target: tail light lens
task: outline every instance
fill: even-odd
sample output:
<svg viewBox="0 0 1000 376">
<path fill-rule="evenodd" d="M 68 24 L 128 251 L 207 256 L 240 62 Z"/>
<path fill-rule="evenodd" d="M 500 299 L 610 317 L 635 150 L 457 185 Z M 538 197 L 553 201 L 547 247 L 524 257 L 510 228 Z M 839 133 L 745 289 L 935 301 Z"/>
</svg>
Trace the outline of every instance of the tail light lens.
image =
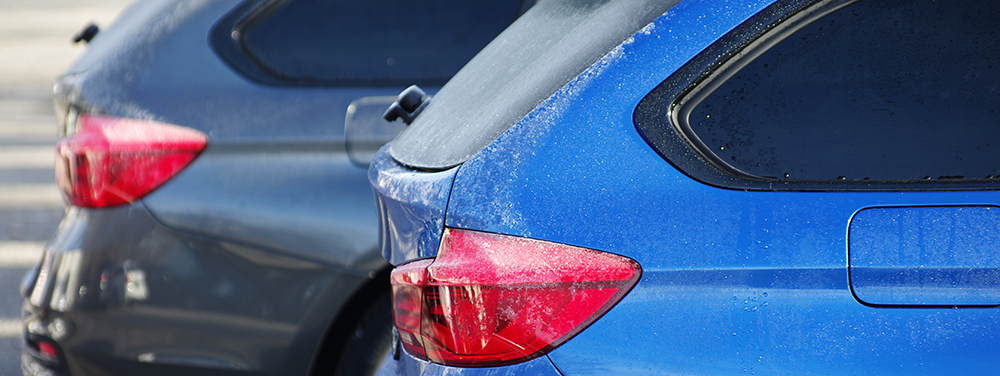
<svg viewBox="0 0 1000 376">
<path fill-rule="evenodd" d="M 152 121 L 84 114 L 78 119 L 75 133 L 57 144 L 56 173 L 57 181 L 69 205 L 88 207 L 103 207 L 129 203 L 141 198 L 173 177 L 189 164 L 207 146 L 207 136 L 200 131 L 175 125 Z"/>
<path fill-rule="evenodd" d="M 43 358 L 47 360 L 54 361 L 58 360 L 58 353 L 55 346 L 51 343 L 46 341 L 38 341 L 37 346 L 38 354 Z"/>
<path fill-rule="evenodd" d="M 536 240 L 457 229 L 446 229 L 437 258 L 433 260 L 422 260 L 402 265 L 392 272 L 394 321 L 403 346 L 411 355 L 445 365 L 472 367 L 497 366 L 522 362 L 542 355 L 574 336 L 609 310 L 636 284 L 642 271 L 638 263 L 628 258 L 594 250 Z"/>
</svg>

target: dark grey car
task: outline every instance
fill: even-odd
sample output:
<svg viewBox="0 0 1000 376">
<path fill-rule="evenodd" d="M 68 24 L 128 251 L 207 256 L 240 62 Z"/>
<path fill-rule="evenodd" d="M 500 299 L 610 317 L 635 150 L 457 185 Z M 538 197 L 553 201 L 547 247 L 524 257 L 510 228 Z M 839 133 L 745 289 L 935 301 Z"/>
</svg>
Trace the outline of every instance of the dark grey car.
<svg viewBox="0 0 1000 376">
<path fill-rule="evenodd" d="M 56 82 L 54 88 L 60 135 L 57 177 L 70 205 L 39 266 L 27 275 L 22 286 L 25 341 L 22 368 L 27 375 L 184 374 L 369 374 L 388 349 L 390 333 L 388 266 L 377 251 L 378 227 L 373 195 L 366 179 L 367 158 L 400 127 L 381 120 L 382 113 L 405 86 L 416 83 L 433 92 L 534 1 L 447 1 L 201 0 L 151 0 L 134 3 L 108 28 L 95 34 L 87 49 Z"/>
</svg>

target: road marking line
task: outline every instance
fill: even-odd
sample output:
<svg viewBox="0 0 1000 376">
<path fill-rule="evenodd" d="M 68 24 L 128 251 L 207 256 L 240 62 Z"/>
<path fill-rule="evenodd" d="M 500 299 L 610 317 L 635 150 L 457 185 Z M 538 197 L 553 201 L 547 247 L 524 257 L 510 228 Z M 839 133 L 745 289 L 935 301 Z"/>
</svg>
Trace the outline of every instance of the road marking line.
<svg viewBox="0 0 1000 376">
<path fill-rule="evenodd" d="M 14 338 L 21 337 L 23 329 L 22 328 L 22 323 L 20 319 L 0 318 L 0 338 Z"/>
<path fill-rule="evenodd" d="M 45 242 L 0 242 L 0 268 L 29 268 L 38 264 L 41 259 Z"/>
<path fill-rule="evenodd" d="M 14 141 L 33 141 L 31 140 L 19 140 L 24 137 L 34 138 L 45 137 L 50 143 L 50 147 L 54 146 L 57 136 L 58 131 L 57 126 L 57 120 L 54 114 L 48 113 L 13 113 L 9 110 L 5 109 L 4 103 L 0 100 L 0 111 L 5 111 L 4 115 L 0 116 L 0 137 Z M 0 95 L 4 95 L 1 91 Z"/>
<path fill-rule="evenodd" d="M 62 196 L 57 186 L 53 184 L 18 184 L 16 185 L 0 185 L 0 209 L 29 209 L 60 208 L 64 207 Z"/>
<path fill-rule="evenodd" d="M 54 168 L 55 153 L 53 147 L 49 146 L 5 146 L 0 149 L 0 169 L 35 168 L 43 168 L 50 169 Z"/>
</svg>

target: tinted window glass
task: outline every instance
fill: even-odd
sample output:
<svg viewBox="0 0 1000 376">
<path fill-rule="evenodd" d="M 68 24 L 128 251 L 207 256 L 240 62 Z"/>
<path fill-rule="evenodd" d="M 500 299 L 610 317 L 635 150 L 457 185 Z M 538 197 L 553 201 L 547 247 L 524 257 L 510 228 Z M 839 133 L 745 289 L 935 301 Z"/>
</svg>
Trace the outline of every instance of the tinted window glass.
<svg viewBox="0 0 1000 376">
<path fill-rule="evenodd" d="M 828 15 L 795 32 L 737 72 L 692 109 L 686 123 L 704 144 L 703 153 L 713 153 L 730 167 L 750 175 L 785 180 L 849 180 L 980 179 L 1000 175 L 1000 69 L 1000 2 L 968 1 L 894 0 L 858 2 Z"/>
<path fill-rule="evenodd" d="M 258 64 L 272 74 L 287 80 L 338 83 L 377 83 L 394 84 L 433 83 L 442 84 L 518 16 L 522 1 L 424 0 L 418 1 L 374 0 L 361 1 L 326 0 L 293 0 L 259 20 L 253 20 L 242 36 L 242 43 L 245 49 Z"/>
</svg>

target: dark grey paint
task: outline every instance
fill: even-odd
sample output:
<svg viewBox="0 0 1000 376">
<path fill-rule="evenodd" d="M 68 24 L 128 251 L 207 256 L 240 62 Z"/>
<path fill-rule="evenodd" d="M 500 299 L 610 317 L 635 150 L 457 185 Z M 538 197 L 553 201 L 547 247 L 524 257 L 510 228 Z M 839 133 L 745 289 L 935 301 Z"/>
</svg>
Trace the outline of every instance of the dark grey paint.
<svg viewBox="0 0 1000 376">
<path fill-rule="evenodd" d="M 287 348 L 303 350 L 314 348 L 330 319 L 330 312 L 316 308 L 341 306 L 358 286 L 366 282 L 368 278 L 226 242 L 215 242 L 167 229 L 155 221 L 140 203 L 103 210 L 70 209 L 63 222 L 60 235 L 49 244 L 41 272 L 52 276 L 38 284 L 29 299 L 26 323 L 33 333 L 54 337 L 66 352 L 72 374 L 92 374 L 98 369 L 108 370 L 136 363 L 193 366 L 197 369 L 225 369 L 304 374 L 311 360 L 312 351 L 278 351 Z"/>
<path fill-rule="evenodd" d="M 24 306 L 25 327 L 30 334 L 53 337 L 65 352 L 73 375 L 120 374 L 260 374 L 305 375 L 320 360 L 340 355 L 321 352 L 325 336 L 354 336 L 351 317 L 366 310 L 386 281 L 373 279 L 390 268 L 377 251 L 378 224 L 374 198 L 363 165 L 351 162 L 346 153 L 344 124 L 347 107 L 359 97 L 394 96 L 404 87 L 344 88 L 277 87 L 257 84 L 234 72 L 209 48 L 208 31 L 238 0 L 183 1 L 152 1 L 133 4 L 112 27 L 105 27 L 56 85 L 56 107 L 62 122 L 76 112 L 92 112 L 166 122 L 200 130 L 209 135 L 209 147 L 178 176 L 132 205 L 102 209 L 74 209 L 68 212 L 46 250 L 46 258 L 36 286 Z M 141 278 L 145 293 L 136 285 Z"/>
<path fill-rule="evenodd" d="M 384 267 L 384 260 L 371 252 L 377 241 L 377 213 L 373 210 L 375 201 L 366 179 L 366 171 L 350 162 L 343 150 L 335 145 L 321 145 L 311 148 L 294 145 L 239 145 L 212 145 L 192 165 L 163 187 L 143 200 L 149 207 L 154 216 L 168 226 L 182 231 L 209 235 L 269 249 L 353 273 L 365 275 Z"/>
</svg>

